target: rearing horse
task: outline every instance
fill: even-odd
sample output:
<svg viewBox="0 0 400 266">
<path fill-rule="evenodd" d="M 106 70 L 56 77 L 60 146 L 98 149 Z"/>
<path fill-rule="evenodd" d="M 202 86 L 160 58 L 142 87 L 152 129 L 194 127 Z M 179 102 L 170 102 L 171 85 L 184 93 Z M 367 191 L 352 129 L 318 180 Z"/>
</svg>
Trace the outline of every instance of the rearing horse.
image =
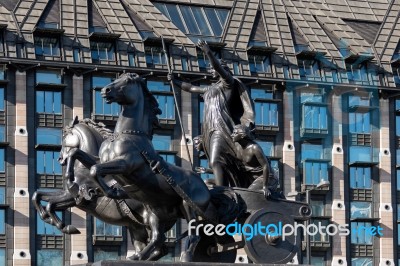
<svg viewBox="0 0 400 266">
<path fill-rule="evenodd" d="M 89 169 L 78 161 L 70 166 L 74 168 L 73 175 L 64 174 L 65 189 L 53 192 L 36 191 L 32 197 L 32 201 L 40 216 L 44 221 L 55 226 L 64 233 L 71 234 L 81 233 L 73 225 L 65 225 L 54 212 L 57 210 L 63 210 L 75 206 L 101 220 L 111 224 L 124 226 L 128 227 L 135 250 L 135 254 L 129 259 L 137 259 L 137 255 L 146 245 L 148 241 L 148 228 L 143 217 L 146 217 L 147 211 L 141 203 L 133 199 L 116 200 L 103 195 L 99 189 L 99 184 L 89 177 Z M 76 118 L 69 126 L 64 127 L 63 132 L 63 137 L 62 148 L 60 152 L 59 162 L 64 166 L 67 161 L 67 157 L 70 150 L 78 148 L 86 153 L 88 157 L 95 161 L 98 161 L 98 152 L 101 144 L 105 137 L 109 136 L 112 132 L 100 125 L 88 119 L 80 121 Z M 111 177 L 106 177 L 106 183 L 116 189 L 121 186 Z M 163 256 L 164 250 L 159 249 L 152 255 L 156 256 Z M 41 201 L 48 202 L 46 208 L 43 208 Z M 173 223 L 166 226 L 171 228 Z"/>
<path fill-rule="evenodd" d="M 184 218 L 188 221 L 199 218 L 200 213 L 195 212 L 188 202 L 184 200 L 166 180 L 166 175 L 172 176 L 175 182 L 201 211 L 205 212 L 209 204 L 210 198 L 210 192 L 200 176 L 193 172 L 167 163 L 157 154 L 152 144 L 151 139 L 154 125 L 158 123 L 158 119 L 156 115 L 160 113 L 156 99 L 148 90 L 144 79 L 135 74 L 127 73 L 102 89 L 101 94 L 107 103 L 117 102 L 122 107 L 113 136 L 102 143 L 99 153 L 100 163 L 94 161 L 82 151 L 76 149 L 70 150 L 68 163 L 70 167 L 77 158 L 86 166 L 91 166 L 90 175 L 99 183 L 104 194 L 113 198 L 119 198 L 124 196 L 117 190 L 110 188 L 103 179 L 107 175 L 112 175 L 123 187 L 128 196 L 141 202 L 148 207 L 149 214 L 148 221 L 151 228 L 151 238 L 149 243 L 142 251 L 139 258 L 143 260 L 152 259 L 151 254 L 164 242 L 165 224 L 175 221 L 179 218 Z M 199 236 L 191 235 L 189 239 L 187 252 L 183 254 L 181 260 L 191 260 L 195 248 L 199 240 Z M 74 168 L 68 167 L 67 171 L 72 174 Z"/>
</svg>

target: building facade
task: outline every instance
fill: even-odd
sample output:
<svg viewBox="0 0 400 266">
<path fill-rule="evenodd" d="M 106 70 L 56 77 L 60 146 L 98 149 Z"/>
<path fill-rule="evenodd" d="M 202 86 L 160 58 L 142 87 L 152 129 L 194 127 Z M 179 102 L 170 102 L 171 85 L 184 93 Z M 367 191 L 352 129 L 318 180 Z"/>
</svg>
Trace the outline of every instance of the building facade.
<svg viewBox="0 0 400 266">
<path fill-rule="evenodd" d="M 313 212 L 312 223 L 333 224 L 349 224 L 351 230 L 371 225 L 381 225 L 384 236 L 374 237 L 352 231 L 350 237 L 316 235 L 311 238 L 311 265 L 400 265 L 400 33 L 400 0 L 336 0 L 331 2 L 311 0 L 188 0 L 166 1 L 134 0 L 32 0 L 20 1 L 0 0 L 0 265 L 75 265 L 107 258 L 123 258 L 130 254 L 132 248 L 125 228 L 107 224 L 75 208 L 57 213 L 66 224 L 74 224 L 82 233 L 78 235 L 65 235 L 40 219 L 31 202 L 31 197 L 35 190 L 50 191 L 63 188 L 63 168 L 57 163 L 62 137 L 62 128 L 75 117 L 90 118 L 113 127 L 119 112 L 119 106 L 105 104 L 98 90 L 124 72 L 135 72 L 147 78 L 149 88 L 158 100 L 163 113 L 159 116 L 161 127 L 155 131 L 153 143 L 167 161 L 183 167 L 207 166 L 207 161 L 194 150 L 191 139 L 200 134 L 203 105 L 201 96 L 176 90 L 176 104 L 173 91 L 166 79 L 169 62 L 176 76 L 202 86 L 212 83 L 207 57 L 195 46 L 199 38 L 206 40 L 217 57 L 226 60 L 234 73 L 250 88 L 255 103 L 257 139 L 269 158 L 286 196 L 296 191 L 300 198 L 308 189 Z M 176 236 L 185 229 L 185 224 L 178 223 L 168 235 L 170 253 L 164 260 L 178 259 L 182 245 L 174 243 Z M 306 246 L 294 259 L 293 263 L 307 262 Z M 330 188 L 315 188 L 322 181 L 330 181 Z M 162 37 L 167 44 L 167 54 L 162 47 Z M 178 120 L 177 103 L 183 121 Z M 242 251 L 237 259 L 246 261 Z M 184 138 L 179 124 L 184 127 Z"/>
</svg>

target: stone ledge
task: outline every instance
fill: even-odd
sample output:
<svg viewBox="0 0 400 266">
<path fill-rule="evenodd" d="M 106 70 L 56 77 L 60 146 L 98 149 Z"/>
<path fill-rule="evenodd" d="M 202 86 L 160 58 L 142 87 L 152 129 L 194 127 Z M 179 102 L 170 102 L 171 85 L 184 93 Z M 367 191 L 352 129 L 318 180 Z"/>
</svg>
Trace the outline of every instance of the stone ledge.
<svg viewBox="0 0 400 266">
<path fill-rule="evenodd" d="M 168 265 L 191 266 L 209 266 L 211 265 L 230 266 L 251 265 L 254 266 L 260 265 L 265 266 L 287 266 L 287 264 L 244 264 L 226 263 L 222 263 L 200 262 L 193 262 L 189 263 L 181 262 L 167 262 L 137 261 L 100 261 L 98 262 L 90 263 L 79 265 L 82 266 L 139 266 Z M 308 266 L 304 264 L 303 264 L 300 266 Z M 297 265 L 292 265 L 292 266 L 296 266 Z"/>
</svg>

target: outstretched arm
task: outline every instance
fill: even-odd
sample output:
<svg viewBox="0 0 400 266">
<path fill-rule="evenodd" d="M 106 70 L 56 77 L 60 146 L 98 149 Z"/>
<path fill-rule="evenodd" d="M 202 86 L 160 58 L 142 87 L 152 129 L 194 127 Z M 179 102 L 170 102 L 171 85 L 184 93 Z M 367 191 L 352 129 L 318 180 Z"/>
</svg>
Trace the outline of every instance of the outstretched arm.
<svg viewBox="0 0 400 266">
<path fill-rule="evenodd" d="M 192 93 L 203 93 L 208 89 L 197 86 L 195 86 L 190 83 L 181 81 L 174 78 L 173 79 L 173 74 L 169 73 L 167 76 L 168 81 L 173 82 L 173 84 L 185 91 Z"/>
<path fill-rule="evenodd" d="M 204 40 L 199 40 L 198 43 L 198 47 L 206 54 L 210 61 L 211 65 L 214 69 L 219 75 L 222 78 L 228 83 L 231 84 L 233 84 L 234 80 L 231 74 L 222 67 L 219 61 L 214 55 L 208 45 Z"/>
</svg>

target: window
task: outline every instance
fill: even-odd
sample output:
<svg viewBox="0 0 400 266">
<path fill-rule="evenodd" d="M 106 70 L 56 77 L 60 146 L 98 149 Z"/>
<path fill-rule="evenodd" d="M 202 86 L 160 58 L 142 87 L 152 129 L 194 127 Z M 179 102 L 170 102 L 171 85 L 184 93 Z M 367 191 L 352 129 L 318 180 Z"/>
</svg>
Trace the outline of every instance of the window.
<svg viewBox="0 0 400 266">
<path fill-rule="evenodd" d="M 122 226 L 112 225 L 104 222 L 96 218 L 94 218 L 95 224 L 95 230 L 94 234 L 97 236 L 122 236 Z"/>
<path fill-rule="evenodd" d="M 330 241 L 329 236 L 325 231 L 324 234 L 323 234 L 319 232 L 317 234 L 313 236 L 311 234 L 310 239 L 310 241 L 313 242 L 328 242 Z M 319 223 L 326 228 L 330 223 L 329 224 L 329 220 L 325 219 L 311 219 L 311 224 L 319 225 Z"/>
<path fill-rule="evenodd" d="M 321 71 L 320 62 L 317 60 L 311 59 L 313 60 L 306 60 L 298 59 L 300 78 L 306 80 L 321 80 Z"/>
<path fill-rule="evenodd" d="M 81 52 L 79 48 L 74 48 L 73 51 L 73 56 L 74 62 L 81 62 Z"/>
<path fill-rule="evenodd" d="M 254 106 L 256 115 L 255 120 L 256 125 L 261 126 L 269 126 L 278 127 L 278 103 L 273 100 L 273 93 L 267 91 L 262 89 L 257 89 L 251 88 L 251 96 L 254 100 Z"/>
<path fill-rule="evenodd" d="M 117 260 L 120 258 L 118 250 L 113 250 L 109 248 L 104 249 L 102 248 L 95 248 L 94 251 L 94 259 L 93 261 L 95 262 L 103 260 Z"/>
<path fill-rule="evenodd" d="M 358 83 L 365 84 L 369 84 L 375 74 L 376 73 L 373 73 L 372 69 L 368 69 L 367 64 L 364 63 L 359 65 L 355 64 L 346 64 L 347 76 L 350 84 L 351 83 L 355 83 L 360 84 Z"/>
<path fill-rule="evenodd" d="M 372 188 L 371 175 L 371 168 L 369 167 L 350 167 L 350 187 L 353 189 L 370 189 Z"/>
<path fill-rule="evenodd" d="M 352 201 L 354 202 L 350 202 L 350 217 L 355 219 L 356 218 L 371 218 L 372 216 L 372 202 L 366 202 L 356 201 Z"/>
<path fill-rule="evenodd" d="M 172 152 L 172 137 L 168 135 L 163 135 L 155 134 L 154 133 L 152 142 L 155 149 L 156 150 L 158 151 L 160 156 L 167 162 L 171 164 L 175 164 L 175 152 Z"/>
<path fill-rule="evenodd" d="M 6 74 L 5 70 L 0 68 L 0 80 L 5 80 L 5 72 Z"/>
<path fill-rule="evenodd" d="M 93 64 L 94 63 L 111 62 L 115 62 L 115 43 L 113 42 L 103 42 L 91 41 L 90 43 L 91 55 Z"/>
<path fill-rule="evenodd" d="M 40 249 L 38 250 L 37 251 L 37 261 L 36 266 L 55 266 L 64 265 L 63 260 L 63 250 L 55 249 Z"/>
<path fill-rule="evenodd" d="M 170 239 L 172 238 L 172 239 L 176 238 L 177 229 L 177 225 L 175 224 L 172 228 L 165 233 L 166 237 Z"/>
<path fill-rule="evenodd" d="M 309 264 L 316 266 L 326 266 L 325 258 L 323 257 L 318 257 L 312 256 L 311 259 L 311 263 Z"/>
<path fill-rule="evenodd" d="M 323 94 L 319 94 L 308 92 L 302 92 L 300 97 L 302 106 L 302 110 L 301 136 L 307 136 L 310 134 L 328 134 L 328 123 L 327 106 L 324 102 Z"/>
<path fill-rule="evenodd" d="M 197 42 L 199 38 L 205 39 L 206 41 L 219 42 L 225 27 L 229 12 L 227 9 L 205 7 L 176 4 L 158 3 L 157 2 L 153 4 L 178 27 L 183 32 L 191 38 L 193 42 Z"/>
<path fill-rule="evenodd" d="M 248 56 L 249 60 L 249 66 L 251 74 L 264 73 L 271 73 L 271 65 L 270 58 L 269 56 L 259 55 L 253 55 L 249 54 Z"/>
<path fill-rule="evenodd" d="M 136 66 L 135 57 L 135 53 L 131 52 L 128 52 L 128 60 L 129 66 L 134 67 Z"/>
<path fill-rule="evenodd" d="M 61 236 L 64 234 L 54 226 L 44 222 L 40 217 L 39 213 L 37 213 L 37 218 L 36 216 L 37 222 L 37 224 L 36 231 L 38 235 L 54 235 L 52 236 L 58 235 L 56 236 Z M 56 214 L 61 220 L 63 216 L 63 213 L 60 211 L 55 211 Z"/>
<path fill-rule="evenodd" d="M 373 225 L 369 222 L 351 222 L 351 244 L 371 245 L 372 245 L 372 235 L 371 235 L 365 231 Z"/>
<path fill-rule="evenodd" d="M 200 167 L 206 168 L 204 169 L 210 168 L 209 166 L 208 159 L 200 159 Z M 203 180 L 211 179 L 214 178 L 214 175 L 211 173 L 204 173 L 200 174 L 200 175 Z"/>
<path fill-rule="evenodd" d="M 301 144 L 301 155 L 303 170 L 303 177 L 306 185 L 317 185 L 323 180 L 329 180 L 328 174 L 329 160 L 323 160 L 323 149 L 322 145 L 312 144 Z"/>
<path fill-rule="evenodd" d="M 60 129 L 56 128 L 37 128 L 36 135 L 36 144 L 44 144 L 57 145 L 61 145 L 62 141 L 62 132 Z"/>
<path fill-rule="evenodd" d="M 4 38 L 4 31 L 0 29 L 0 56 L 5 56 Z"/>
<path fill-rule="evenodd" d="M 182 56 L 181 58 L 182 70 L 184 71 L 188 71 L 189 69 L 189 58 L 186 56 Z"/>
<path fill-rule="evenodd" d="M 0 235 L 5 235 L 6 231 L 5 232 L 6 228 L 6 223 L 5 216 L 6 210 L 4 209 L 0 209 Z"/>
<path fill-rule="evenodd" d="M 393 67 L 393 71 L 394 81 L 397 86 L 400 86 L 400 66 L 396 66 L 398 67 Z"/>
<path fill-rule="evenodd" d="M 372 147 L 364 146 L 351 146 L 349 150 L 350 150 L 350 161 L 351 163 L 358 162 L 373 162 L 372 153 Z"/>
<path fill-rule="evenodd" d="M 161 81 L 150 81 L 150 79 L 147 83 L 148 89 L 152 92 L 154 96 L 157 100 L 160 108 L 162 112 L 162 114 L 158 116 L 158 117 L 162 119 L 175 120 L 175 109 L 174 98 L 171 91 L 170 83 Z"/>
<path fill-rule="evenodd" d="M 93 92 L 94 94 L 94 114 L 97 115 L 118 116 L 120 112 L 121 108 L 118 104 L 119 103 L 114 102 L 110 104 L 106 103 L 105 99 L 101 96 L 101 89 L 111 83 L 114 79 L 115 78 L 107 77 L 93 76 L 92 79 L 92 86 L 94 90 Z"/>
<path fill-rule="evenodd" d="M 371 121 L 370 114 L 369 112 L 363 113 L 354 112 L 350 112 L 349 115 L 349 132 L 352 133 L 358 133 L 367 134 L 371 133 Z"/>
<path fill-rule="evenodd" d="M 36 170 L 38 174 L 63 175 L 62 174 L 62 169 L 61 165 L 57 161 L 59 157 L 59 152 L 46 150 L 47 151 L 39 151 L 41 150 L 37 151 L 37 166 Z"/>
<path fill-rule="evenodd" d="M 166 57 L 162 48 L 163 47 L 155 46 L 147 46 L 145 47 L 145 51 L 146 61 L 147 67 L 154 67 L 157 65 L 167 65 L 166 58 Z"/>
<path fill-rule="evenodd" d="M 36 73 L 36 84 L 40 83 L 51 84 L 62 84 L 62 80 L 61 73 L 60 71 L 50 70 L 37 70 Z"/>
<path fill-rule="evenodd" d="M 60 47 L 59 38 L 57 37 L 47 37 L 35 36 L 34 38 L 35 48 L 35 52 L 36 56 L 48 56 L 59 57 L 60 55 Z"/>
<path fill-rule="evenodd" d="M 369 257 L 359 257 L 355 258 L 351 258 L 351 266 L 373 266 L 373 259 Z"/>
<path fill-rule="evenodd" d="M 62 112 L 61 96 L 61 92 L 57 91 L 36 91 L 36 112 L 40 113 L 44 113 L 61 114 Z"/>
</svg>

